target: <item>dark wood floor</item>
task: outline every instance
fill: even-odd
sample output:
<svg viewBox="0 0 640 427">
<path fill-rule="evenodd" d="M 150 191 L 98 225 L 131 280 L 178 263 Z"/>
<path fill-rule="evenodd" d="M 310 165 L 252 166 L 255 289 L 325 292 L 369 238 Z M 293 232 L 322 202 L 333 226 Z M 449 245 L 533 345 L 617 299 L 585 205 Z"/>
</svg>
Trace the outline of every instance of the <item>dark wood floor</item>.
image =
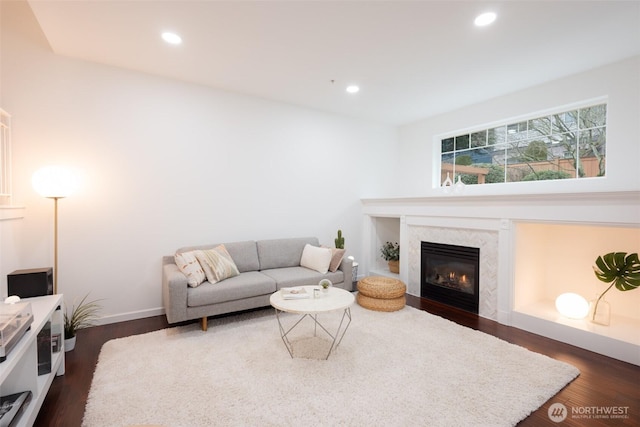
<svg viewBox="0 0 640 427">
<path fill-rule="evenodd" d="M 580 376 L 568 385 L 540 408 L 518 425 L 527 427 L 555 426 L 640 426 L 640 367 L 613 359 L 569 345 L 497 323 L 469 313 L 416 297 L 408 296 L 408 304 L 472 328 L 576 366 L 581 372 Z M 34 426 L 58 426 L 69 427 L 80 426 L 89 389 L 101 346 L 110 339 L 144 333 L 168 327 L 164 315 L 149 318 L 90 328 L 79 331 L 76 350 L 66 353 L 66 375 L 55 378 Z M 552 422 L 548 416 L 549 405 L 562 402 L 570 411 L 576 407 L 583 411 L 614 407 L 627 411 L 627 418 L 615 419 L 578 418 L 570 414 L 562 423 Z"/>
</svg>

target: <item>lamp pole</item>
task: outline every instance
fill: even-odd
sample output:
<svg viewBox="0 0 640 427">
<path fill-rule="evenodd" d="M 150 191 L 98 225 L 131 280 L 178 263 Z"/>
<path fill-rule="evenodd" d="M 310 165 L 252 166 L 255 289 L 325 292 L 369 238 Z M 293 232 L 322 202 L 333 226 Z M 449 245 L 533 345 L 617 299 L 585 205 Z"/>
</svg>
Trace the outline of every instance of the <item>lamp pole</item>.
<svg viewBox="0 0 640 427">
<path fill-rule="evenodd" d="M 76 187 L 76 178 L 72 172 L 60 166 L 47 166 L 35 172 L 32 177 L 32 183 L 35 190 L 42 196 L 54 200 L 54 272 L 53 293 L 57 295 L 58 275 L 58 200 L 71 194 Z"/>
<path fill-rule="evenodd" d="M 51 197 L 54 201 L 54 272 L 53 295 L 57 294 L 57 290 L 58 278 L 57 280 L 58 272 L 58 200 L 62 197 Z"/>
</svg>

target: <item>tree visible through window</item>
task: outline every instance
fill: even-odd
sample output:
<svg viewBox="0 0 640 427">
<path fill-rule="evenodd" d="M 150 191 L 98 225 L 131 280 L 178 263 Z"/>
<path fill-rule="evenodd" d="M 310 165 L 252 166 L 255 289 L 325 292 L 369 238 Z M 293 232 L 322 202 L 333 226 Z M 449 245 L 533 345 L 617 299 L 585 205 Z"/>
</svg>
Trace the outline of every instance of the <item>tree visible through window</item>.
<svg viewBox="0 0 640 427">
<path fill-rule="evenodd" d="M 449 137 L 441 140 L 441 183 L 448 175 L 456 182 L 458 175 L 465 184 L 499 183 L 544 180 L 571 179 L 605 176 L 606 125 L 607 105 L 604 103 L 550 115 L 533 118 L 473 132 Z"/>
</svg>

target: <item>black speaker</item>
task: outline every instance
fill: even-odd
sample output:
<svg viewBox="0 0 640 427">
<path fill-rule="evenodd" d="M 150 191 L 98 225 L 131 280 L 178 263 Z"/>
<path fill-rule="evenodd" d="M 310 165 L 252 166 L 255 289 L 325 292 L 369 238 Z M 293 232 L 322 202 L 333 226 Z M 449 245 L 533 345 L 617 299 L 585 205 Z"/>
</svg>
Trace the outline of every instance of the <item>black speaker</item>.
<svg viewBox="0 0 640 427">
<path fill-rule="evenodd" d="M 17 270 L 7 275 L 8 289 L 8 296 L 16 295 L 22 298 L 49 295 L 53 295 L 53 268 L 44 268 Z"/>
</svg>

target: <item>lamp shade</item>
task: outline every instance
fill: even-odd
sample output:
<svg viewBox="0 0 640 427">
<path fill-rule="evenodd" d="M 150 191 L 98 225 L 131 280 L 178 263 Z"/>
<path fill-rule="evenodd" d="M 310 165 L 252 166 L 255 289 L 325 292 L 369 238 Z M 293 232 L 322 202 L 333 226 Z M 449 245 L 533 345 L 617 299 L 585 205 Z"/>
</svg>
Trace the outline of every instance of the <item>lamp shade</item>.
<svg viewBox="0 0 640 427">
<path fill-rule="evenodd" d="M 75 174 L 70 170 L 60 166 L 47 166 L 35 172 L 32 177 L 32 183 L 33 187 L 41 196 L 49 198 L 60 198 L 67 197 L 75 191 L 77 187 L 77 180 Z"/>
<path fill-rule="evenodd" d="M 555 305 L 559 313 L 568 318 L 575 319 L 583 319 L 588 315 L 589 309 L 589 302 L 583 297 L 574 293 L 563 293 L 556 298 Z"/>
</svg>

